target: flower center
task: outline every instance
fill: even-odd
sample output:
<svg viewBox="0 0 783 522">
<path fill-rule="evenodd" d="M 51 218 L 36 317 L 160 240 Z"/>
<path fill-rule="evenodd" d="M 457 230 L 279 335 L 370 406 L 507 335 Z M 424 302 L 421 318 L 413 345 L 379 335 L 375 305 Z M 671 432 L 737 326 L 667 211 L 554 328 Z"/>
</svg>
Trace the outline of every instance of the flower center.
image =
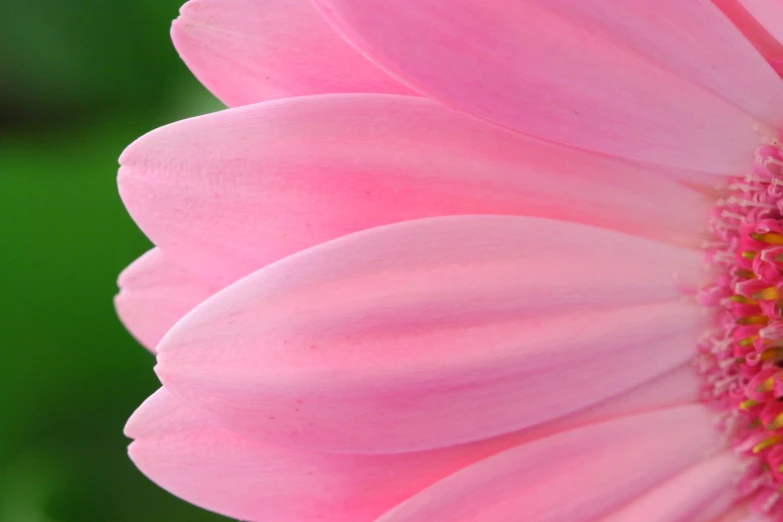
<svg viewBox="0 0 783 522">
<path fill-rule="evenodd" d="M 757 150 L 756 164 L 752 174 L 744 178 L 732 178 L 723 197 L 714 208 L 708 224 L 713 238 L 708 245 L 708 259 L 716 271 L 714 283 L 701 292 L 701 303 L 718 309 L 718 326 L 706 333 L 700 342 L 697 364 L 703 377 L 702 398 L 720 412 L 720 424 L 739 454 L 750 456 L 747 475 L 740 484 L 741 494 L 753 496 L 757 509 L 765 512 L 783 510 L 783 350 L 783 149 L 779 140 L 771 140 Z"/>
</svg>

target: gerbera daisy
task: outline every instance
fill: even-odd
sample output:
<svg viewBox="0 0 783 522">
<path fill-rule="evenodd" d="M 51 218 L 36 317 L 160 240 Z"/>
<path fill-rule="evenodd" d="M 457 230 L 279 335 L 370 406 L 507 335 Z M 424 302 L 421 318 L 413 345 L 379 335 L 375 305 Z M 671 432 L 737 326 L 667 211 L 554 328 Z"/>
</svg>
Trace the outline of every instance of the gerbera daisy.
<svg viewBox="0 0 783 522">
<path fill-rule="evenodd" d="M 783 321 L 778 303 L 783 291 L 783 150 L 783 82 L 775 69 L 783 58 L 783 7 L 775 1 L 574 0 L 191 0 L 172 29 L 175 45 L 196 76 L 232 109 L 168 125 L 137 140 L 121 157 L 120 192 L 131 215 L 157 246 L 122 273 L 116 307 L 127 326 L 157 357 L 162 387 L 128 421 L 131 458 L 152 480 L 190 502 L 229 516 L 254 521 L 422 522 L 783 520 L 783 402 Z"/>
</svg>

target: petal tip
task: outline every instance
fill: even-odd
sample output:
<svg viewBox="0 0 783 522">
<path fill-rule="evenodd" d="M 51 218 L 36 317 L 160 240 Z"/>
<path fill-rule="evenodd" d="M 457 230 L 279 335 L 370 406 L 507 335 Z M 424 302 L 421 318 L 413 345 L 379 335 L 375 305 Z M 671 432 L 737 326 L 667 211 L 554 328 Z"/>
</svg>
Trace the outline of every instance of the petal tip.
<svg viewBox="0 0 783 522">
<path fill-rule="evenodd" d="M 193 13 L 193 8 L 188 8 L 190 2 L 180 8 L 179 16 L 172 21 L 170 29 L 170 35 L 173 44 L 178 53 L 183 57 L 183 47 L 193 36 L 192 31 L 198 23 Z"/>
<path fill-rule="evenodd" d="M 113 301 L 115 311 L 120 322 L 137 342 L 154 355 L 158 352 L 155 347 L 157 343 L 155 335 L 137 326 L 138 320 L 134 320 L 138 306 L 129 295 L 127 291 L 120 290 L 120 292 L 114 296 Z"/>
<path fill-rule="evenodd" d="M 198 12 L 200 8 L 207 4 L 209 0 L 187 0 L 179 9 L 179 16 L 174 20 L 175 22 L 193 15 Z"/>
<path fill-rule="evenodd" d="M 131 415 L 124 427 L 123 432 L 130 439 L 136 440 L 162 432 L 170 431 L 176 424 L 176 413 L 180 406 L 179 402 L 166 388 L 161 387 L 146 399 Z"/>
</svg>

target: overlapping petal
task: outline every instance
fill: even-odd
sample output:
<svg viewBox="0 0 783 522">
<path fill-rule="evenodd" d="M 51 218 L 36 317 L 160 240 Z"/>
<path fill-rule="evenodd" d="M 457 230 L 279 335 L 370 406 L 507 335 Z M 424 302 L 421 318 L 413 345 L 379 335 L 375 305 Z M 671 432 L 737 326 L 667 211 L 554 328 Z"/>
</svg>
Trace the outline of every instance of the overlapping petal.
<svg viewBox="0 0 783 522">
<path fill-rule="evenodd" d="M 159 390 L 129 420 L 126 433 L 137 440 L 130 447 L 130 455 L 138 467 L 153 480 L 169 491 L 195 504 L 237 519 L 270 522 L 298 522 L 314 520 L 339 520 L 343 522 L 366 522 L 374 519 L 415 492 L 465 465 L 491 453 L 493 448 L 462 451 L 446 451 L 387 456 L 334 455 L 301 451 L 274 446 L 251 440 L 209 423 L 202 414 L 173 397 L 164 390 Z"/>
<path fill-rule="evenodd" d="M 774 38 L 781 44 L 783 44 L 783 3 L 779 0 L 738 0 L 740 4 L 744 6 L 770 34 Z"/>
<path fill-rule="evenodd" d="M 166 332 L 186 313 L 214 293 L 217 289 L 170 260 L 159 249 L 153 249 L 138 259 L 122 272 L 118 281 L 120 292 L 115 298 L 115 306 L 120 319 L 126 327 L 143 346 L 154 352 L 155 347 Z"/>
<path fill-rule="evenodd" d="M 426 0 L 415 2 L 388 2 L 381 0 L 315 0 L 335 28 L 372 59 L 429 96 L 514 129 L 564 143 L 640 161 L 699 171 L 733 174 L 745 173 L 759 140 L 758 127 L 783 124 L 783 84 L 755 49 L 712 3 L 650 0 L 630 3 L 601 0 L 580 1 Z"/>
<path fill-rule="evenodd" d="M 776 38 L 778 22 L 774 13 L 777 9 L 778 0 L 712 0 L 735 25 L 779 75 L 783 76 L 783 40 Z"/>
<path fill-rule="evenodd" d="M 710 426 L 706 412 L 702 406 L 687 406 L 588 426 L 522 445 L 479 462 L 452 475 L 421 492 L 380 518 L 378 522 L 459 522 L 471 520 L 486 522 L 506 522 L 510 520 L 528 520 L 540 522 L 569 522 L 575 520 L 595 520 L 630 501 L 654 486 L 676 475 L 697 462 L 717 446 L 719 437 Z M 674 522 L 681 519 L 659 519 Z"/>
<path fill-rule="evenodd" d="M 707 200 L 684 186 L 652 175 L 648 171 L 593 155 L 526 139 L 421 98 L 381 95 L 329 95 L 280 100 L 191 119 L 161 128 L 137 140 L 122 155 L 119 179 L 120 192 L 129 211 L 144 232 L 174 260 L 212 282 L 223 285 L 296 251 L 359 230 L 410 219 L 455 214 L 515 214 L 549 217 L 592 224 L 678 244 L 696 244 L 708 207 Z"/>
<path fill-rule="evenodd" d="M 628 505 L 605 518 L 602 522 L 695 522 L 712 520 L 715 516 L 726 512 L 737 499 L 736 485 L 742 475 L 744 469 L 740 459 L 728 450 L 696 464 L 672 479 L 640 496 Z"/>
<path fill-rule="evenodd" d="M 192 0 L 181 8 L 181 15 L 172 26 L 172 39 L 180 55 L 198 79 L 228 106 L 238 106 L 282 97 L 336 92 L 367 92 L 408 93 L 412 92 L 365 59 L 333 31 L 308 0 Z"/>
<path fill-rule="evenodd" d="M 574 223 L 510 216 L 459 216 L 412 221 L 353 234 L 294 255 L 259 271 L 221 292 L 177 323 L 159 347 L 157 372 L 168 389 L 212 412 L 226 427 L 259 439 L 320 450 L 364 452 L 394 452 L 445 446 L 510 432 L 579 410 L 677 367 L 689 359 L 702 325 L 700 308 L 681 299 L 681 290 L 691 285 L 702 264 L 699 252 Z"/>
<path fill-rule="evenodd" d="M 297 522 L 331 516 L 344 522 L 364 522 L 372 520 L 421 489 L 469 464 L 527 441 L 597 421 L 695 401 L 693 374 L 679 369 L 632 391 L 631 397 L 615 398 L 575 416 L 519 433 L 462 446 L 433 451 L 408 454 L 379 456 L 339 455 L 306 452 L 270 445 L 235 434 L 212 423 L 208 416 L 161 389 L 148 399 L 130 419 L 125 432 L 135 439 L 130 448 L 130 455 L 141 470 L 162 487 L 193 503 L 234 518 L 282 522 Z"/>
</svg>

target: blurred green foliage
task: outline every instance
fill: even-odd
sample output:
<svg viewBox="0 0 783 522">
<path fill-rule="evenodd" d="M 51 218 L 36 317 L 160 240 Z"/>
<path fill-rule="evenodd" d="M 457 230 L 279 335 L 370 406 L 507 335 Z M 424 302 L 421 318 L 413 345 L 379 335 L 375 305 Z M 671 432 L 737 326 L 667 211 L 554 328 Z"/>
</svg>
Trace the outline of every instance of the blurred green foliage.
<svg viewBox="0 0 783 522">
<path fill-rule="evenodd" d="M 151 369 L 155 360 L 126 333 L 115 316 L 112 303 L 117 273 L 150 246 L 124 211 L 115 188 L 116 157 L 136 137 L 164 123 L 220 108 L 182 65 L 169 41 L 168 28 L 181 0 L 107 2 L 103 0 L 29 0 L 25 2 L 0 2 L 0 254 L 0 343 L 0 522 L 200 522 L 226 520 L 191 506 L 163 492 L 141 475 L 127 458 L 122 427 L 129 414 L 159 385 Z"/>
</svg>

